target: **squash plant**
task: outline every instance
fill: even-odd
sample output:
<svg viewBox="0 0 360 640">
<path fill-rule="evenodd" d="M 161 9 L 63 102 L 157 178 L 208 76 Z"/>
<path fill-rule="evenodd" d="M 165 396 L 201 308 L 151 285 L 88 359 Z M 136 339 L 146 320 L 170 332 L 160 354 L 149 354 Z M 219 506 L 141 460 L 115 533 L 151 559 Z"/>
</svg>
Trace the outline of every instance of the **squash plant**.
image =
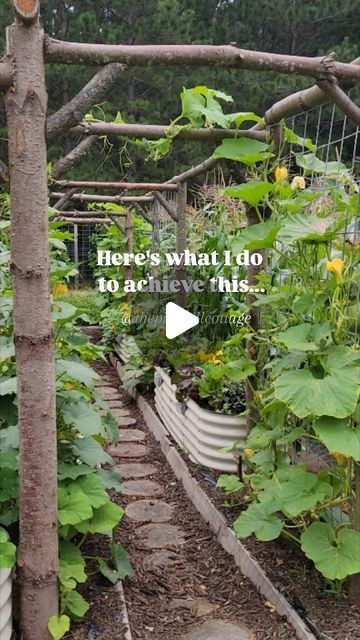
<svg viewBox="0 0 360 640">
<path fill-rule="evenodd" d="M 260 540 L 271 540 L 282 534 L 298 543 L 323 576 L 330 580 L 341 580 L 360 571 L 360 533 L 355 527 L 356 498 L 353 480 L 355 466 L 360 463 L 360 414 L 359 405 L 360 357 L 358 337 L 359 249 L 351 233 L 356 228 L 359 205 L 358 185 L 345 165 L 337 161 L 325 163 L 318 159 L 313 151 L 295 156 L 298 174 L 290 178 L 286 167 L 269 164 L 270 146 L 247 140 L 225 140 L 213 154 L 244 163 L 248 166 L 247 182 L 224 190 L 230 197 L 238 197 L 257 213 L 258 223 L 239 231 L 231 242 L 234 253 L 244 249 L 254 251 L 267 250 L 269 267 L 257 277 L 266 294 L 256 294 L 255 307 L 261 307 L 262 327 L 250 337 L 257 346 L 259 385 L 253 395 L 259 419 L 247 438 L 248 472 L 245 477 L 251 502 L 234 523 L 235 533 L 242 538 L 254 534 Z M 309 470 L 303 462 L 301 450 L 304 442 L 319 441 L 333 461 L 323 469 Z M 221 484 L 232 491 L 233 480 L 222 477 Z"/>
<path fill-rule="evenodd" d="M 111 465 L 112 459 L 104 449 L 105 440 L 118 442 L 118 429 L 106 403 L 102 401 L 94 386 L 98 376 L 89 364 L 95 359 L 103 358 L 103 348 L 93 344 L 76 328 L 76 322 L 83 314 L 81 310 L 55 296 L 52 301 L 52 313 L 55 336 L 58 457 L 58 515 L 60 543 L 60 617 L 49 620 L 49 629 L 54 637 L 60 637 L 69 628 L 70 618 L 77 620 L 87 612 L 88 605 L 76 588 L 78 584 L 86 581 L 85 561 L 81 549 L 88 533 L 100 533 L 112 536 L 123 515 L 123 509 L 110 500 L 107 489 L 120 488 L 118 475 L 109 469 L 102 469 L 101 465 Z M 8 264 L 10 258 L 7 233 L 9 221 L 1 220 L 3 235 L 0 281 L 3 303 L 1 307 L 0 326 L 1 359 L 0 364 L 0 470 L 2 481 L 0 496 L 0 524 L 7 527 L 15 542 L 17 537 L 18 499 L 18 450 L 15 353 L 12 338 L 12 296 Z M 61 229 L 61 223 L 50 223 L 51 268 L 51 284 L 53 291 L 59 290 L 59 283 L 63 283 L 76 272 L 66 257 L 66 247 L 64 243 L 71 235 Z M 115 572 L 120 578 L 133 573 L 124 553 L 113 541 L 111 548 L 112 557 L 119 560 Z M 1 537 L 0 543 L 4 551 L 5 567 L 15 563 L 14 545 Z M 114 570 L 108 567 L 105 559 L 98 558 L 98 568 L 108 579 Z M 99 408 L 107 411 L 105 417 L 100 417 Z M 7 207 L 7 196 L 3 196 L 5 211 Z"/>
</svg>

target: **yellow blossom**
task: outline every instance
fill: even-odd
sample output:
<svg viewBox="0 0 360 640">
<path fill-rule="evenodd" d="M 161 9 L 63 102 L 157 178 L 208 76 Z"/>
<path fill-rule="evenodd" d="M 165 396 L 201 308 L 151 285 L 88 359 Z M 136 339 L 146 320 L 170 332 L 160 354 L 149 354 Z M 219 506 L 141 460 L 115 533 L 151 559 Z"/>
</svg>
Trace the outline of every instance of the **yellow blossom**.
<svg viewBox="0 0 360 640">
<path fill-rule="evenodd" d="M 341 284 L 342 282 L 342 274 L 344 266 L 344 260 L 340 258 L 334 258 L 333 260 L 329 261 L 327 261 L 326 266 L 327 270 L 335 275 L 336 280 L 337 284 Z"/>
<path fill-rule="evenodd" d="M 73 384 L 69 382 L 67 382 L 64 384 L 64 388 L 67 390 L 69 390 L 73 389 Z"/>
<path fill-rule="evenodd" d="M 291 189 L 294 190 L 298 190 L 305 189 L 306 187 L 306 185 L 305 180 L 303 176 L 295 176 L 292 181 L 291 185 Z"/>
<path fill-rule="evenodd" d="M 252 448 L 247 448 L 243 450 L 246 458 L 250 460 L 250 459 L 254 456 L 255 452 Z"/>
<path fill-rule="evenodd" d="M 53 289 L 53 294 L 54 298 L 55 298 L 68 293 L 68 287 L 66 284 L 62 283 L 56 283 Z"/>
<path fill-rule="evenodd" d="M 339 452 L 333 451 L 335 452 L 331 452 L 330 455 L 333 456 L 338 464 L 338 465 L 342 466 L 346 462 L 347 458 L 345 455 Z"/>
<path fill-rule="evenodd" d="M 286 167 L 284 166 L 280 166 L 275 169 L 275 178 L 276 182 L 280 182 L 285 181 L 288 177 L 288 171 Z"/>
</svg>

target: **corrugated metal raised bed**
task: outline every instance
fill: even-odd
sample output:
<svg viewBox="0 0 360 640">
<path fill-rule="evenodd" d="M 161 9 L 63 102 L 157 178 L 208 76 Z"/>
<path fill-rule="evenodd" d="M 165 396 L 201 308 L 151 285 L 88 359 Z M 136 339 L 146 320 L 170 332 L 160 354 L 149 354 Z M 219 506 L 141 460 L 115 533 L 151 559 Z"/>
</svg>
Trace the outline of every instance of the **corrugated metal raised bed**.
<svg viewBox="0 0 360 640">
<path fill-rule="evenodd" d="M 163 369 L 157 367 L 155 375 L 155 402 L 157 411 L 167 429 L 178 445 L 188 453 L 191 460 L 211 469 L 232 473 L 237 472 L 237 462 L 232 451 L 224 452 L 223 448 L 231 446 L 234 441 L 245 442 L 246 436 L 246 417 L 224 415 L 210 411 L 199 406 L 194 400 L 190 399 L 182 403 L 178 402 L 175 395 L 176 386 L 172 384 L 170 378 Z"/>
</svg>

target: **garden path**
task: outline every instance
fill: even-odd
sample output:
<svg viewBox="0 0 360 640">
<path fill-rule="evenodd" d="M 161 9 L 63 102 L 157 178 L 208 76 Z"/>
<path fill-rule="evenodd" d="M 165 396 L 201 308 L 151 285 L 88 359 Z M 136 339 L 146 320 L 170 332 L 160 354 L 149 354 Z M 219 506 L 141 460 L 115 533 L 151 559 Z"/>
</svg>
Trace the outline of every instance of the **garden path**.
<svg viewBox="0 0 360 640">
<path fill-rule="evenodd" d="M 119 529 L 119 542 L 125 546 L 135 570 L 135 576 L 125 581 L 124 588 L 133 640 L 258 640 L 295 638 L 292 629 L 272 611 L 223 550 L 196 511 L 173 474 L 145 424 L 141 414 L 129 396 L 119 387 L 120 383 L 113 369 L 102 365 L 98 369 L 102 376 L 96 387 L 103 400 L 107 402 L 111 412 L 119 424 L 119 445 L 108 445 L 108 451 L 115 461 L 114 469 L 122 476 L 122 494 L 113 494 L 112 498 L 125 509 L 125 515 Z"/>
</svg>

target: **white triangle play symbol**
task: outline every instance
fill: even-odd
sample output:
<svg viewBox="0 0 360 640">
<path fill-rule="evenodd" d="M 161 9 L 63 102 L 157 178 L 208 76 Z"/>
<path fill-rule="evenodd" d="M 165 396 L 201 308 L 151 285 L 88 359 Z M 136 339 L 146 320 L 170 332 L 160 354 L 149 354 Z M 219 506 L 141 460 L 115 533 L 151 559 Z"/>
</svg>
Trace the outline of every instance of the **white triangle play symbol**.
<svg viewBox="0 0 360 640">
<path fill-rule="evenodd" d="M 170 302 L 166 304 L 166 336 L 168 339 L 172 339 L 178 336 L 199 324 L 199 318 L 193 314 L 185 310 L 181 307 L 174 303 Z"/>
</svg>

